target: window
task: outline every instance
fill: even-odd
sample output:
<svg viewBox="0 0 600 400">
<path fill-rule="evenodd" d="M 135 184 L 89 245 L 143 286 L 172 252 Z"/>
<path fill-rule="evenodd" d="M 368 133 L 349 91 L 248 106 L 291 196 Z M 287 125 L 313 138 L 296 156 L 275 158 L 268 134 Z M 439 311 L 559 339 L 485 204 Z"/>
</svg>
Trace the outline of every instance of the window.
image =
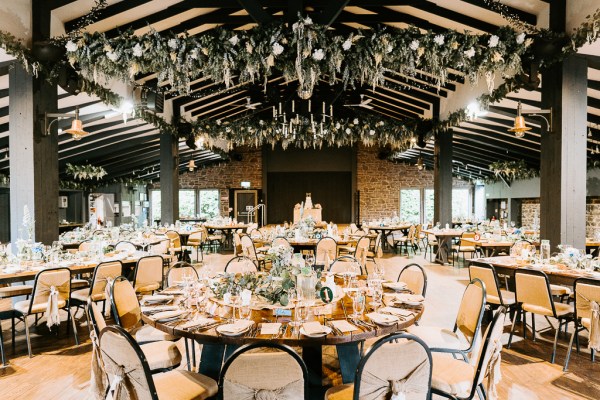
<svg viewBox="0 0 600 400">
<path fill-rule="evenodd" d="M 194 218 L 196 215 L 196 191 L 192 189 L 192 190 L 187 189 L 185 190 L 179 190 L 179 217 L 183 219 L 184 218 Z"/>
<path fill-rule="evenodd" d="M 463 220 L 468 219 L 471 215 L 471 199 L 470 192 L 468 188 L 462 188 L 458 189 L 453 189 L 452 194 L 452 220 Z"/>
<path fill-rule="evenodd" d="M 434 219 L 434 189 L 424 189 L 424 216 L 423 223 L 430 223 L 433 225 L 435 224 Z"/>
<path fill-rule="evenodd" d="M 211 219 L 216 217 L 220 215 L 219 204 L 219 189 L 211 189 L 209 190 L 199 190 L 198 194 L 199 200 L 199 214 L 201 218 Z"/>
<path fill-rule="evenodd" d="M 420 223 L 421 217 L 421 189 L 402 189 L 400 192 L 400 219 L 403 221 L 407 221 L 416 224 Z"/>
<path fill-rule="evenodd" d="M 151 222 L 162 219 L 161 218 L 161 194 L 160 190 L 151 190 L 150 192 L 151 210 Z"/>
</svg>

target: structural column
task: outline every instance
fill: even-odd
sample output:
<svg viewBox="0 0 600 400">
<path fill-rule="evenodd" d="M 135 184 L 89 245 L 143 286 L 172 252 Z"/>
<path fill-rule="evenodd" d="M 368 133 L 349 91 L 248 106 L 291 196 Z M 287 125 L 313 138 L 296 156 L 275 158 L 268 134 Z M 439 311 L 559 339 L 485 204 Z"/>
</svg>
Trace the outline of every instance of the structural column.
<svg viewBox="0 0 600 400">
<path fill-rule="evenodd" d="M 171 224 L 179 219 L 179 169 L 178 138 L 172 134 L 163 133 L 160 137 L 160 179 L 161 201 L 161 223 L 164 224 L 166 223 Z"/>
<path fill-rule="evenodd" d="M 551 133 L 544 131 L 545 123 L 543 123 L 541 143 L 540 222 L 542 239 L 549 239 L 553 249 L 560 244 L 569 244 L 581 249 L 585 249 L 586 227 L 587 132 L 587 60 L 582 57 L 572 56 L 543 74 L 542 103 L 545 108 L 553 107 L 553 121 Z"/>
<path fill-rule="evenodd" d="M 452 224 L 452 158 L 453 134 L 452 129 L 444 132 L 438 132 L 435 137 L 434 154 L 434 223 L 440 222 L 443 227 L 446 224 Z"/>
</svg>

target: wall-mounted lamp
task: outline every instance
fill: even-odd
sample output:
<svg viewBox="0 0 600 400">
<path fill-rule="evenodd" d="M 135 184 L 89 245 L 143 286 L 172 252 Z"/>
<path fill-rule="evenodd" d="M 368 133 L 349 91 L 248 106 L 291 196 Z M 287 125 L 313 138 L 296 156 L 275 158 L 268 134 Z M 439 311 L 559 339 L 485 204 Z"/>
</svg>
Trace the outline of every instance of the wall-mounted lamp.
<svg viewBox="0 0 600 400">
<path fill-rule="evenodd" d="M 522 105 L 519 100 L 517 110 L 517 115 L 515 119 L 513 128 L 507 130 L 510 132 L 514 132 L 516 137 L 524 137 L 526 131 L 533 129 L 526 126 L 525 121 L 523 115 L 527 115 L 539 117 L 545 121 L 547 125 L 547 130 L 550 134 L 552 131 L 552 108 L 548 109 L 538 110 L 522 110 Z M 548 118 L 547 118 L 543 115 L 548 115 Z"/>
<path fill-rule="evenodd" d="M 89 133 L 83 130 L 83 126 L 82 122 L 79 118 L 79 108 L 77 107 L 74 114 L 50 113 L 45 113 L 44 118 L 45 116 L 44 123 L 45 121 L 44 129 L 45 135 L 48 136 L 51 134 L 50 130 L 53 123 L 61 119 L 70 118 L 74 118 L 70 129 L 64 130 L 64 132 L 72 135 L 74 140 L 79 140 L 83 137 L 88 135 Z M 50 121 L 48 120 L 51 118 L 55 118 Z"/>
<path fill-rule="evenodd" d="M 195 160 L 193 158 L 189 160 L 188 167 L 189 172 L 193 172 L 195 170 L 196 166 L 195 164 Z"/>
<path fill-rule="evenodd" d="M 417 163 L 415 164 L 418 170 L 421 171 L 425 168 L 425 163 L 424 165 L 423 159 L 421 154 L 420 153 L 417 159 Z"/>
</svg>

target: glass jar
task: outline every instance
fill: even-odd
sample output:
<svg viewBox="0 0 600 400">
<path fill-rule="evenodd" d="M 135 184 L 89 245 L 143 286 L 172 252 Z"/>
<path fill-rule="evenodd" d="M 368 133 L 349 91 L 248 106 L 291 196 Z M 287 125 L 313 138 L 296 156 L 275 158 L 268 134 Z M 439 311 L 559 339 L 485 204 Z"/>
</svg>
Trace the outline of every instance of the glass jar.
<svg viewBox="0 0 600 400">
<path fill-rule="evenodd" d="M 540 259 L 542 264 L 548 264 L 550 260 L 551 249 L 550 242 L 549 240 L 543 240 L 541 241 L 540 250 Z"/>
</svg>

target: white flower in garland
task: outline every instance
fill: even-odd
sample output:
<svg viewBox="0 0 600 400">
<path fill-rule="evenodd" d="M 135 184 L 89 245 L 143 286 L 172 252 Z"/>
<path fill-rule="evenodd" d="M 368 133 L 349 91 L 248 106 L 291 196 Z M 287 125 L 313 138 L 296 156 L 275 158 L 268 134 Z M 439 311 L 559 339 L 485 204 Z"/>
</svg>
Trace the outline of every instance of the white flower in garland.
<svg viewBox="0 0 600 400">
<path fill-rule="evenodd" d="M 526 35 L 524 32 L 517 35 L 516 39 L 516 43 L 519 44 L 520 44 L 524 43 L 526 36 Z"/>
<path fill-rule="evenodd" d="M 283 53 L 284 49 L 284 48 L 280 43 L 276 42 L 277 43 L 274 43 L 272 47 L 272 51 L 275 56 L 277 56 Z"/>
<path fill-rule="evenodd" d="M 409 44 L 409 48 L 414 51 L 416 51 L 419 47 L 419 41 L 415 39 Z"/>
<path fill-rule="evenodd" d="M 192 59 L 197 60 L 198 56 L 198 54 L 197 49 L 193 49 L 189 54 L 189 57 Z"/>
<path fill-rule="evenodd" d="M 169 40 L 168 43 L 167 43 L 170 48 L 174 50 L 177 49 L 178 46 L 177 39 L 172 38 L 172 39 Z"/>
<path fill-rule="evenodd" d="M 235 36 L 232 36 L 229 40 L 230 43 L 234 46 L 235 46 L 239 43 L 239 39 L 237 35 L 233 35 Z"/>
<path fill-rule="evenodd" d="M 253 47 L 251 43 L 250 42 L 246 42 L 246 50 L 248 54 L 252 54 L 253 52 Z"/>
<path fill-rule="evenodd" d="M 390 44 L 391 45 L 388 45 L 386 49 L 386 53 L 388 54 L 392 52 L 394 47 Z"/>
<path fill-rule="evenodd" d="M 345 132 L 346 132 L 347 135 L 350 135 L 351 133 L 351 129 L 350 128 L 346 128 Z"/>
<path fill-rule="evenodd" d="M 113 51 L 108 51 L 106 54 L 107 58 L 112 61 L 115 62 L 119 59 L 119 57 L 117 53 Z"/>
<path fill-rule="evenodd" d="M 434 37 L 434 42 L 440 46 L 444 44 L 445 40 L 444 36 L 440 34 L 439 34 Z"/>
<path fill-rule="evenodd" d="M 369 129 L 369 135 L 372 136 L 375 134 L 375 130 L 371 129 L 370 131 Z"/>
<path fill-rule="evenodd" d="M 78 45 L 74 42 L 70 40 L 69 40 L 66 45 L 66 48 L 67 52 L 74 52 L 78 50 Z"/>
<path fill-rule="evenodd" d="M 358 126 L 359 122 L 358 118 L 354 118 L 353 122 L 356 126 L 357 124 Z"/>
<path fill-rule="evenodd" d="M 464 51 L 465 56 L 470 59 L 474 57 L 476 52 L 473 46 L 468 50 Z"/>
<path fill-rule="evenodd" d="M 343 42 L 342 46 L 343 50 L 347 51 L 348 50 L 352 47 L 352 40 L 350 39 L 345 39 L 347 40 Z"/>
<path fill-rule="evenodd" d="M 498 46 L 499 42 L 499 37 L 495 35 L 492 35 L 489 40 L 488 45 L 490 48 L 494 48 Z"/>
<path fill-rule="evenodd" d="M 336 122 L 335 127 L 335 129 L 340 129 L 341 126 L 339 122 Z"/>
<path fill-rule="evenodd" d="M 143 54 L 143 49 L 141 45 L 141 44 L 138 43 L 133 47 L 132 52 L 135 57 L 141 57 Z"/>
<path fill-rule="evenodd" d="M 314 60 L 319 61 L 323 60 L 325 56 L 324 50 L 322 49 L 316 49 L 313 53 L 312 57 L 313 57 Z"/>
<path fill-rule="evenodd" d="M 306 17 L 308 18 L 304 19 L 304 24 L 307 25 L 312 25 L 313 23 L 312 19 L 310 17 Z"/>
</svg>

